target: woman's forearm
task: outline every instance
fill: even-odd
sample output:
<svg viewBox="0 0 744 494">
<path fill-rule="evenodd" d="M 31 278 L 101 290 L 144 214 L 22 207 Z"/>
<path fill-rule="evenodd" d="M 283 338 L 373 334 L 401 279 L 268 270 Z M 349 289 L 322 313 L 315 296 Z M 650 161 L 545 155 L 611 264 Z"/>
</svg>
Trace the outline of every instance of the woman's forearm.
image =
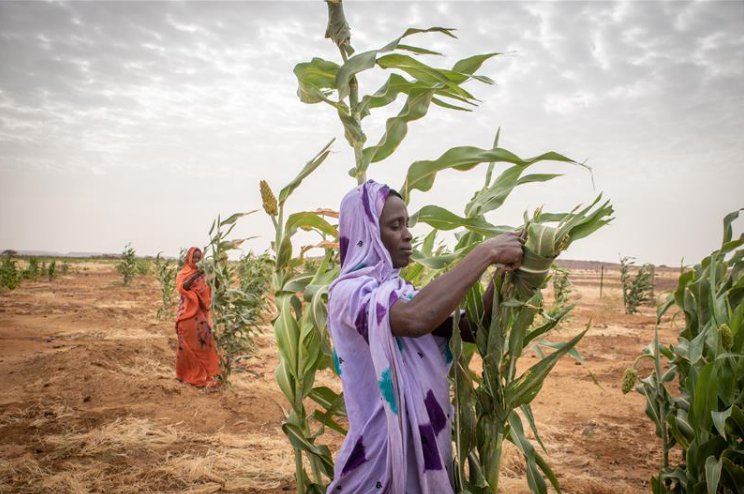
<svg viewBox="0 0 744 494">
<path fill-rule="evenodd" d="M 451 315 L 458 306 L 469 290 L 480 278 L 491 262 L 489 255 L 477 247 L 456 266 L 452 270 L 437 278 L 417 293 L 411 301 L 398 301 L 391 307 L 390 317 L 391 330 L 394 335 L 399 336 L 418 337 L 430 333 L 442 325 Z"/>
</svg>

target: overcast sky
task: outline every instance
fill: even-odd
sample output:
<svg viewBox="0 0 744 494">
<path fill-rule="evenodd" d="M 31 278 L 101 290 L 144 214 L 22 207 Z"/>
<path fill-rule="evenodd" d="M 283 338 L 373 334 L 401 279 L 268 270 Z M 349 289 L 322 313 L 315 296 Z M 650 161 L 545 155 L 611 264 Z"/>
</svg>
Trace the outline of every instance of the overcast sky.
<svg viewBox="0 0 744 494">
<path fill-rule="evenodd" d="M 337 137 L 331 156 L 287 203 L 291 210 L 337 209 L 341 198 L 356 183 L 346 173 L 354 161 L 336 116 L 327 105 L 304 105 L 296 96 L 295 65 L 317 56 L 340 63 L 339 51 L 324 37 L 327 9 L 323 2 L 1 2 L 0 7 L 0 249 L 117 252 L 129 241 L 143 254 L 176 253 L 180 247 L 204 244 L 213 216 L 261 208 L 258 181 L 265 178 L 278 191 L 330 138 Z M 617 210 L 614 224 L 572 246 L 566 258 L 617 261 L 619 253 L 662 265 L 697 261 L 720 243 L 722 216 L 744 205 L 744 2 L 344 2 L 357 52 L 381 47 L 410 27 L 457 27 L 457 40 L 434 34 L 418 35 L 407 42 L 445 53 L 424 61 L 443 68 L 468 55 L 497 51 L 509 54 L 489 60 L 480 71 L 496 80 L 495 87 L 472 82 L 466 87 L 483 102 L 472 114 L 432 107 L 427 117 L 411 124 L 408 136 L 395 155 L 370 167 L 369 177 L 399 188 L 411 161 L 436 158 L 450 147 L 467 144 L 489 149 L 497 127 L 502 127 L 501 146 L 525 157 L 555 150 L 592 166 L 594 176 L 578 168 L 551 162 L 535 170 L 566 174 L 550 183 L 525 185 L 487 218 L 496 224 L 519 224 L 522 211 L 542 205 L 549 211 L 567 210 L 603 192 Z M 484 177 L 485 165 L 473 171 L 440 173 L 431 192 L 414 194 L 409 211 L 434 203 L 459 214 Z M 262 211 L 244 219 L 235 233 L 260 236 L 245 246 L 260 251 L 267 248 L 272 233 L 269 219 Z M 403 98 L 363 122 L 370 141 L 377 142 L 387 118 L 402 106 Z M 359 77 L 362 94 L 373 93 L 389 74 L 378 68 Z"/>
</svg>

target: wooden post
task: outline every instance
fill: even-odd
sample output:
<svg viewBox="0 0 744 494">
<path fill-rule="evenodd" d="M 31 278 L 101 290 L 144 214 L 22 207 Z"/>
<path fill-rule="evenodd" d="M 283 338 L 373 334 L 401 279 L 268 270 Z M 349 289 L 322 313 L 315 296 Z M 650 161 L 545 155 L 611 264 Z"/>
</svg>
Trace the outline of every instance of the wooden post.
<svg viewBox="0 0 744 494">
<path fill-rule="evenodd" d="M 602 298 L 603 288 L 604 267 L 602 264 L 601 268 L 600 279 L 600 296 L 599 294 L 600 299 Z"/>
</svg>

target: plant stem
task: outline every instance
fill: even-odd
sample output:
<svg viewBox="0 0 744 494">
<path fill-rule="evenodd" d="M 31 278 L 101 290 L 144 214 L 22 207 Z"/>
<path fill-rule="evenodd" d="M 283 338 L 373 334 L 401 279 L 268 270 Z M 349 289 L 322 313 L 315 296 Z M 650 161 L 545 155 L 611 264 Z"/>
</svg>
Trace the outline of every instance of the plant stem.
<svg viewBox="0 0 744 494">
<path fill-rule="evenodd" d="M 349 85 L 349 92 L 350 110 L 352 118 L 356 121 L 361 129 L 361 119 L 358 110 L 358 82 L 355 76 L 351 78 Z M 356 176 L 358 184 L 363 184 L 366 180 L 366 168 L 364 167 L 363 150 L 363 142 L 355 142 L 353 149 L 354 148 Z M 345 64 L 349 58 L 344 51 L 344 50 L 339 47 L 340 53 Z"/>
<path fill-rule="evenodd" d="M 305 494 L 305 486 L 301 475 L 303 471 L 302 451 L 295 449 L 294 453 L 295 453 L 296 479 L 296 484 L 297 494 Z"/>
<path fill-rule="evenodd" d="M 666 402 L 666 391 L 661 378 L 661 363 L 659 337 L 658 322 L 655 326 L 655 348 L 654 352 L 655 356 L 655 372 L 657 387 L 657 397 L 659 404 L 659 413 L 660 427 L 662 436 L 663 456 L 663 468 L 665 471 L 668 467 L 669 461 L 668 431 L 665 417 L 666 413 L 665 400 Z"/>
</svg>

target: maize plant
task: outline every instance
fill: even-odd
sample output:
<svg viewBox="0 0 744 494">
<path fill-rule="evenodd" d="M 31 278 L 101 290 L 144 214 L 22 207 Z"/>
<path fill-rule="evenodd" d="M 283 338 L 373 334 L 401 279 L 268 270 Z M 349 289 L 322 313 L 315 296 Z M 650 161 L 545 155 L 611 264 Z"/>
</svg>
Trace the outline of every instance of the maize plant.
<svg viewBox="0 0 744 494">
<path fill-rule="evenodd" d="M 425 117 L 431 105 L 453 111 L 471 111 L 478 101 L 463 85 L 472 81 L 493 85 L 491 78 L 475 74 L 484 63 L 499 53 L 487 53 L 464 58 L 446 69 L 429 66 L 413 56 L 436 56 L 440 54 L 426 48 L 404 44 L 405 38 L 427 34 L 456 38 L 453 29 L 438 27 L 425 29 L 411 28 L 383 47 L 356 53 L 351 44 L 351 34 L 340 0 L 329 0 L 326 36 L 338 46 L 342 63 L 316 58 L 296 65 L 294 72 L 298 82 L 298 97 L 303 103 L 328 105 L 337 112 L 347 141 L 354 151 L 355 162 L 349 173 L 360 184 L 366 181 L 369 166 L 391 156 L 407 135 L 408 125 Z M 317 441 L 325 426 L 343 432 L 333 417 L 343 414 L 343 399 L 327 388 L 312 388 L 316 371 L 327 365 L 332 355 L 326 329 L 327 286 L 338 273 L 337 256 L 327 238 L 338 238 L 337 230 L 316 212 L 294 213 L 284 220 L 284 204 L 291 192 L 327 157 L 328 145 L 280 192 L 278 201 L 265 181 L 260 186 L 265 211 L 271 218 L 277 234 L 272 245 L 276 258 L 274 281 L 277 316 L 274 325 L 279 351 L 278 381 L 291 406 L 283 427 L 295 450 L 297 493 L 324 492 L 324 479 L 333 477 L 333 464 L 328 449 Z M 558 174 L 521 174 L 531 165 L 542 161 L 576 162 L 552 151 L 532 158 L 522 158 L 498 146 L 498 133 L 496 141 L 488 150 L 466 145 L 452 148 L 434 160 L 415 161 L 408 167 L 405 180 L 399 190 L 407 203 L 412 191 L 430 191 L 438 172 L 447 169 L 466 171 L 489 162 L 486 185 L 472 198 L 463 218 L 437 206 L 426 206 L 412 216 L 412 222 L 421 221 L 435 228 L 414 253 L 414 263 L 401 273 L 406 279 L 425 285 L 486 238 L 514 229 L 487 223 L 483 214 L 499 207 L 515 186 L 554 179 Z M 573 241 L 605 225 L 612 210 L 606 202 L 592 211 L 598 200 L 588 208 L 561 215 L 537 214 L 523 230 L 529 241 L 534 243 L 524 272 L 512 277 L 499 273 L 499 315 L 493 335 L 485 344 L 507 344 L 495 335 L 509 335 L 511 326 L 527 324 L 554 258 Z M 577 338 L 567 345 L 551 344 L 560 348 L 544 360 L 538 378 L 514 377 L 514 364 L 524 348 L 557 324 L 565 312 L 553 318 L 526 342 L 514 340 L 514 352 L 500 356 L 502 362 L 489 370 L 488 378 L 493 380 L 492 395 L 482 394 L 482 423 L 494 441 L 484 448 L 493 448 L 498 437 L 507 437 L 511 426 L 500 420 L 512 417 L 493 413 L 494 409 L 507 410 L 500 393 L 512 382 L 520 389 L 509 392 L 528 404 L 557 358 L 573 350 Z M 467 460 L 472 463 L 473 478 L 466 478 L 466 469 L 460 468 L 458 484 L 479 493 L 484 485 L 496 486 L 501 441 L 498 452 L 459 448 L 461 468 Z M 293 257 L 291 238 L 298 228 L 315 230 L 322 235 L 325 256 L 319 267 L 302 272 L 303 259 Z M 368 145 L 363 120 L 374 111 L 380 111 L 404 95 L 406 101 L 398 113 L 388 119 L 375 144 Z M 455 373 L 463 399 L 476 397 L 470 373 L 464 371 L 475 348 L 471 346 L 463 354 L 459 336 L 454 339 L 460 371 Z M 356 76 L 361 72 L 378 68 L 390 74 L 380 89 L 363 96 Z M 458 243 L 452 252 L 434 248 L 436 230 L 457 230 Z M 317 402 L 324 409 L 312 415 L 321 425 L 313 432 L 304 402 L 307 397 Z M 491 177 L 496 161 L 513 165 L 491 184 Z M 461 415 L 470 417 L 475 402 L 457 400 Z M 483 288 L 475 288 L 468 298 L 468 310 L 478 310 L 477 299 Z M 545 462 L 525 445 L 521 446 L 529 462 Z M 459 427 L 474 446 L 475 432 L 460 422 Z M 502 364 L 512 369 L 496 387 Z M 486 485 L 476 476 L 478 472 L 488 473 Z M 312 473 L 306 473 L 302 462 L 305 454 Z M 463 386 L 463 379 L 469 380 L 470 396 Z M 559 223 L 553 230 L 545 224 L 550 221 Z M 480 335 L 489 334 L 486 327 Z"/>
<path fill-rule="evenodd" d="M 738 210 L 724 217 L 724 233 L 721 247 L 679 278 L 677 288 L 657 310 L 655 339 L 626 372 L 623 379 L 623 393 L 634 389 L 646 398 L 646 415 L 651 419 L 662 442 L 663 454 L 659 473 L 650 480 L 653 493 L 741 493 L 744 488 L 744 323 L 744 235 L 733 240 L 731 223 L 740 215 Z M 685 321 L 676 342 L 663 347 L 659 341 L 658 328 L 664 314 L 675 304 Z M 638 373 L 636 366 L 644 358 L 654 363 L 651 374 L 641 379 L 637 385 Z M 670 465 L 670 451 L 679 448 L 682 452 L 678 465 Z"/>
<path fill-rule="evenodd" d="M 135 249 L 128 243 L 121 255 L 121 261 L 116 265 L 116 269 L 122 276 L 124 285 L 129 285 L 135 276 L 137 271 L 137 262 Z"/>
<path fill-rule="evenodd" d="M 203 257 L 199 264 L 207 276 L 207 281 L 212 291 L 211 306 L 213 335 L 216 343 L 222 373 L 221 377 L 223 386 L 229 386 L 231 374 L 240 362 L 248 357 L 248 352 L 252 349 L 255 336 L 260 329 L 260 318 L 261 295 L 245 293 L 238 285 L 237 268 L 229 262 L 228 256 L 229 252 L 236 249 L 249 238 L 231 240 L 227 238 L 235 227 L 238 219 L 256 211 L 245 213 L 237 213 L 224 220 L 219 217 L 214 221 L 209 231 L 210 242 L 203 250 Z"/>
<path fill-rule="evenodd" d="M 650 264 L 644 264 L 639 270 L 635 277 L 631 277 L 630 270 L 634 263 L 632 257 L 626 256 L 621 258 L 620 262 L 621 266 L 621 280 L 623 295 L 623 301 L 626 314 L 637 314 L 639 305 L 646 305 L 653 304 L 655 300 L 654 293 L 654 281 L 655 273 L 654 266 Z"/>
<path fill-rule="evenodd" d="M 495 287 L 492 316 L 489 324 L 484 324 L 483 285 L 475 284 L 463 305 L 469 320 L 477 323 L 476 345 L 463 344 L 458 331 L 454 331 L 450 344 L 454 360 L 453 373 L 456 412 L 453 436 L 456 444 L 456 492 L 486 493 L 497 492 L 504 439 L 512 442 L 524 456 L 529 487 L 534 492 L 547 492 L 546 478 L 559 492 L 558 480 L 546 462 L 525 435 L 522 417 L 526 419 L 539 445 L 544 448 L 536 427 L 530 404 L 541 388 L 543 382 L 560 357 L 570 353 L 578 357 L 574 347 L 587 331 L 585 330 L 563 344 L 542 340 L 573 308 L 568 307 L 551 316 L 543 311 L 541 289 L 546 285 L 553 262 L 571 243 L 592 233 L 609 222 L 613 211 L 608 202 L 599 204 L 601 195 L 587 207 L 562 214 L 547 214 L 539 210 L 518 229 L 526 240 L 521 268 L 512 274 L 497 267 L 494 278 Z M 527 183 L 548 181 L 558 175 L 521 175 L 531 163 L 516 163 L 491 182 L 494 162 L 489 165 L 485 183 L 466 206 L 464 218 L 437 206 L 426 206 L 412 216 L 411 223 L 423 222 L 442 230 L 462 229 L 456 234 L 459 240 L 452 255 L 430 256 L 414 251 L 416 261 L 435 270 L 445 269 L 463 257 L 483 239 L 514 229 L 489 223 L 483 214 L 498 208 L 516 186 Z M 541 345 L 556 350 L 519 376 L 516 371 L 518 360 L 531 345 Z M 483 371 L 477 376 L 470 368 L 470 361 L 476 351 L 483 361 Z M 546 322 L 533 325 L 538 312 Z M 454 317 L 454 328 L 459 328 L 459 311 Z M 557 154 L 548 159 L 568 160 Z"/>
<path fill-rule="evenodd" d="M 20 283 L 22 278 L 22 274 L 11 254 L 7 254 L 3 256 L 2 262 L 0 265 L 0 289 L 14 290 Z"/>
<path fill-rule="evenodd" d="M 158 310 L 156 316 L 161 319 L 172 317 L 175 304 L 176 276 L 178 271 L 174 261 L 169 259 L 165 259 L 161 257 L 161 253 L 157 253 L 155 260 L 155 266 L 161 288 L 161 298 L 162 306 Z"/>
<path fill-rule="evenodd" d="M 65 260 L 61 263 L 60 272 L 63 275 L 67 275 L 70 271 L 70 265 L 69 261 Z"/>
</svg>

